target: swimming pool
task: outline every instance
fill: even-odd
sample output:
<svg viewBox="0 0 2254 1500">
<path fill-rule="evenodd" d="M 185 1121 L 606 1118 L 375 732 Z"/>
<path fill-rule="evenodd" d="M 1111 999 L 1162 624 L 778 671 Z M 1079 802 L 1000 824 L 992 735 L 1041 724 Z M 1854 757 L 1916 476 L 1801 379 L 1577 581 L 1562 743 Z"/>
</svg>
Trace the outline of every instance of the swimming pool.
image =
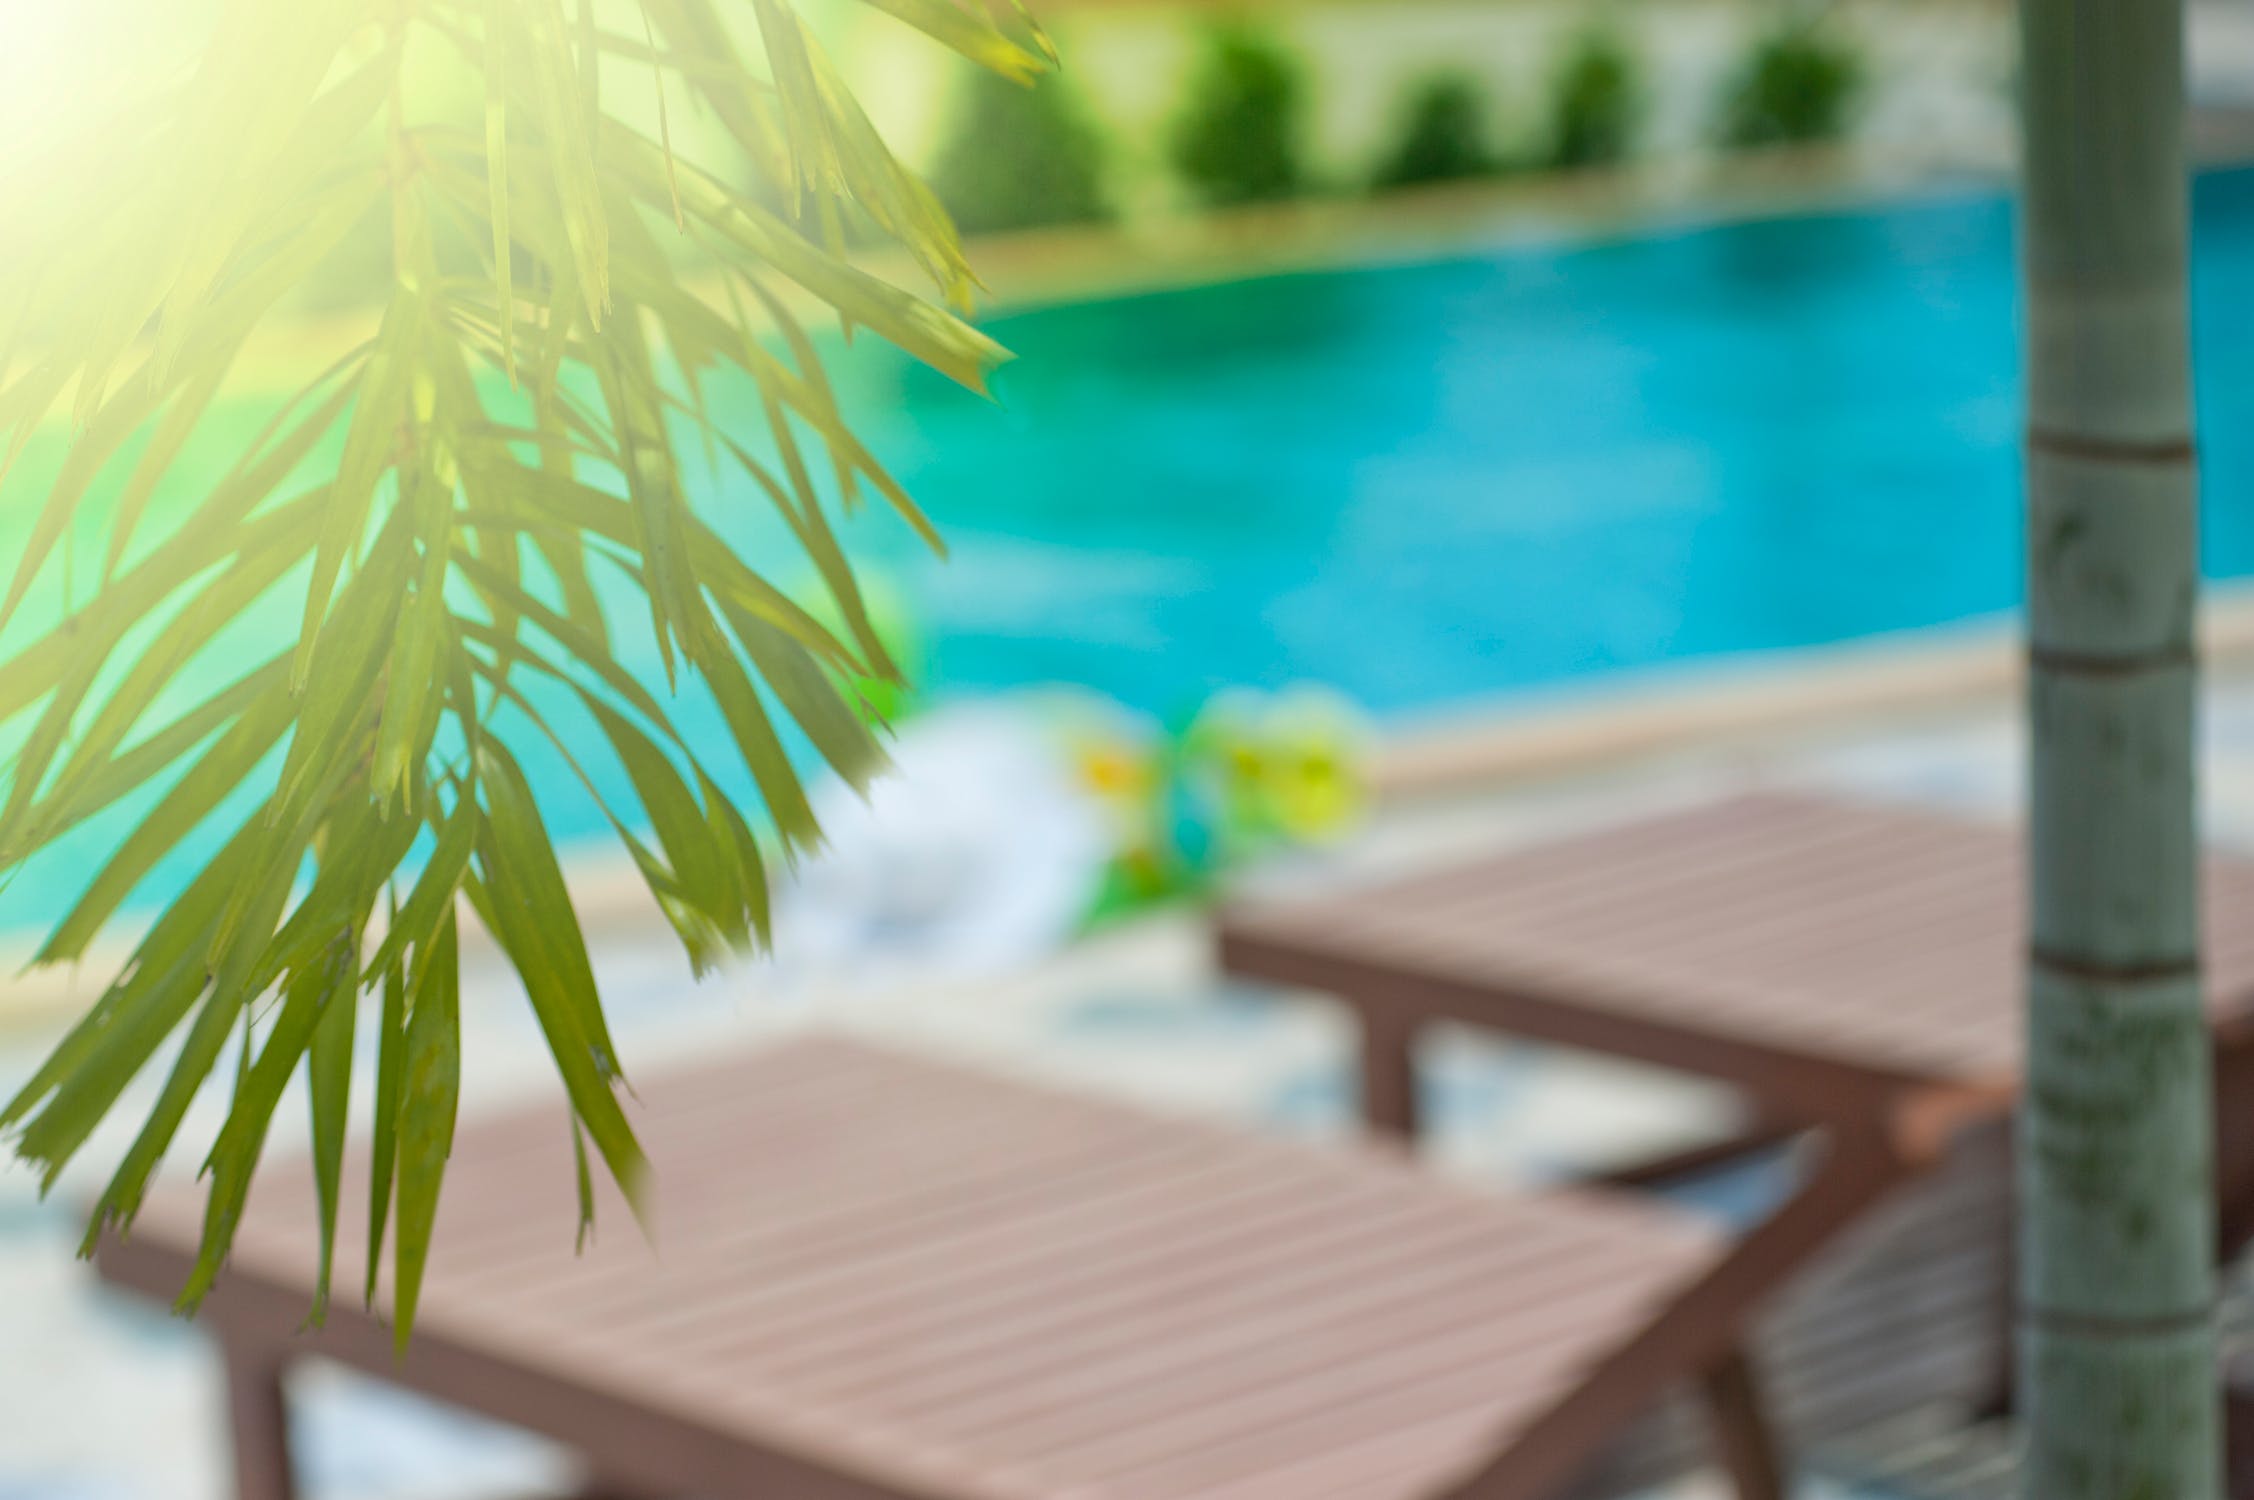
<svg viewBox="0 0 2254 1500">
<path fill-rule="evenodd" d="M 2011 212 L 2002 196 L 1943 196 L 1808 216 L 1680 228 L 1607 243 L 1526 247 L 1424 263 L 1292 275 L 1024 312 L 988 325 L 1021 359 L 1000 374 L 993 408 L 862 342 L 840 367 L 873 442 L 943 526 L 955 556 L 940 566 L 883 536 L 870 539 L 931 637 L 930 686 L 945 693 L 1067 680 L 1161 713 L 1181 712 L 1216 687 L 1326 681 L 1384 716 L 1664 660 L 1787 648 L 1939 624 L 2010 609 L 2019 602 L 2018 380 Z M 2254 170 L 2204 175 L 2197 185 L 2195 269 L 2208 574 L 2254 573 L 2254 290 Z"/>
<path fill-rule="evenodd" d="M 850 542 L 899 596 L 924 643 L 922 689 L 934 700 L 1066 682 L 1172 718 L 1223 687 L 1329 683 L 1384 718 L 1638 666 L 1800 647 L 2008 611 L 2019 602 L 2018 382 L 2010 205 L 1999 195 L 1962 193 L 1786 218 L 1681 227 L 1600 243 L 1532 244 L 1415 263 L 1321 271 L 1022 311 L 988 325 L 1018 355 L 986 404 L 868 339 L 834 351 L 833 373 L 867 440 L 936 518 L 953 549 L 943 564 L 888 516 L 854 524 Z M 2230 337 L 2254 300 L 2254 169 L 2199 180 L 2194 274 L 2205 467 L 2205 570 L 2215 578 L 2254 575 L 2254 344 Z M 87 825 L 0 892 L 0 930 L 57 917 L 126 825 L 108 817 Z M 724 476 L 701 499 L 722 531 L 786 580 L 795 563 L 749 484 Z M 558 837 L 602 839 L 607 829 L 552 749 L 524 745 Z M 682 700 L 683 730 L 719 748 L 726 731 L 708 705 Z M 142 894 L 178 888 L 203 852 L 189 847 L 160 867 Z M 714 390 L 722 416 L 751 434 L 757 406 Z M 212 462 L 230 457 L 239 433 L 215 435 Z M 647 618 L 622 594 L 618 619 Z"/>
</svg>

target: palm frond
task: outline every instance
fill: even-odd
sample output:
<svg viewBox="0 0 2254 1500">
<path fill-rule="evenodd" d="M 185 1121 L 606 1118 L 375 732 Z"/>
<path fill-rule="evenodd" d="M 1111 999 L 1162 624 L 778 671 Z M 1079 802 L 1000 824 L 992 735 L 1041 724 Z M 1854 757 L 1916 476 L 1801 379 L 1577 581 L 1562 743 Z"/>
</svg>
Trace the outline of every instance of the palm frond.
<svg viewBox="0 0 2254 1500">
<path fill-rule="evenodd" d="M 17 1149 L 51 1184 L 168 1044 L 173 1058 L 148 1117 L 102 1193 L 89 1237 L 129 1223 L 197 1094 L 238 1044 L 234 1097 L 209 1151 L 204 1252 L 180 1300 L 192 1309 L 221 1267 L 285 1085 L 307 1072 L 326 1304 L 349 1111 L 373 1118 L 369 1283 L 390 1232 L 395 1320 L 405 1338 L 433 1238 L 461 1066 L 458 918 L 466 904 L 517 969 L 562 1077 L 573 1131 L 636 1202 L 644 1166 L 594 973 L 520 741 L 529 734 L 611 758 L 639 809 L 604 809 L 699 970 L 766 939 L 768 859 L 820 840 L 786 724 L 836 773 L 859 784 L 884 757 L 847 683 L 894 676 L 826 511 L 871 488 L 921 528 L 929 525 L 851 431 L 800 320 L 812 302 L 975 389 L 1003 353 L 965 321 L 845 260 L 831 231 L 849 211 L 895 238 L 957 307 L 974 285 L 951 223 L 888 150 L 789 0 L 640 0 L 643 25 L 611 30 L 562 0 L 225 0 L 208 50 L 173 91 L 121 122 L 101 182 L 54 198 L 47 233 L 0 244 L 0 286 L 19 289 L 0 349 L 0 467 L 48 421 L 76 426 L 0 594 L 0 735 L 0 865 L 15 867 L 94 817 L 132 820 L 38 954 L 49 963 L 81 957 L 178 850 L 202 851 L 199 870 L 143 923 L 129 963 L 0 1113 Z M 286 403 L 203 493 L 164 505 L 260 329 L 371 220 L 389 224 L 389 273 L 350 350 Z M 783 518 L 835 608 L 809 611 L 733 552 L 690 502 L 682 435 L 744 467 Z M 1047 69 L 1054 54 L 1022 11 L 937 0 L 871 0 L 948 48 L 1020 80 Z M 765 815 L 747 819 L 674 722 L 676 693 L 712 700 Z M 646 683 L 622 655 L 594 570 L 621 572 L 643 604 L 667 685 Z M 763 461 L 711 421 L 704 382 L 724 373 L 758 395 L 776 456 Z M 666 96 L 701 104 L 769 189 L 683 154 Z M 75 537 L 100 532 L 99 587 L 79 606 L 31 630 Z M 609 73 L 655 79 L 655 138 L 610 102 Z M 355 1032 L 373 1029 L 376 1071 L 365 1102 L 351 1087 Z M 212 683 L 211 665 L 250 637 L 273 654 Z M 567 708 L 593 730 L 575 739 L 553 720 Z"/>
</svg>

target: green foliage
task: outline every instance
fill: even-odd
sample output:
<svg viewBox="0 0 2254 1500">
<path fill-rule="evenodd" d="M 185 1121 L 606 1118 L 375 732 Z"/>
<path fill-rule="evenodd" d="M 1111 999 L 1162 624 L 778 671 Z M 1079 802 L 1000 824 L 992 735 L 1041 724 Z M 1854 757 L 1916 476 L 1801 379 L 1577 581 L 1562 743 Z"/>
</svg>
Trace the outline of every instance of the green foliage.
<svg viewBox="0 0 2254 1500">
<path fill-rule="evenodd" d="M 1642 65 L 1623 34 L 1611 25 L 1599 23 L 1582 30 L 1568 45 L 1554 72 L 1551 92 L 1547 163 L 1553 167 L 1572 168 L 1611 164 L 1627 159 L 1643 116 L 1645 100 Z"/>
<path fill-rule="evenodd" d="M 76 424 L 67 457 L 43 496 L 11 493 L 31 522 L 0 601 L 0 628 L 61 593 L 78 533 L 100 536 L 96 589 L 0 658 L 0 868 L 12 868 L 108 807 L 148 808 L 37 955 L 75 962 L 166 854 L 209 848 L 200 870 L 141 931 L 125 969 L 0 1114 L 50 1185 L 133 1081 L 177 1038 L 157 1101 L 100 1198 L 88 1239 L 130 1222 L 192 1099 L 233 1052 L 232 1104 L 206 1159 L 209 1198 L 202 1256 L 180 1300 L 192 1309 L 224 1257 L 279 1097 L 302 1063 L 310 1077 L 326 1285 L 360 995 L 376 1038 L 371 1278 L 391 1223 L 396 1324 L 405 1338 L 435 1220 L 459 1074 L 457 909 L 466 902 L 517 969 L 569 1095 L 571 1126 L 637 1202 L 646 1166 L 618 1094 L 624 1080 L 559 864 L 518 752 L 532 742 L 608 746 L 641 808 L 605 810 L 698 969 L 764 940 L 767 861 L 819 836 L 781 735 L 785 718 L 849 781 L 869 777 L 882 755 L 841 682 L 897 677 L 839 547 L 830 512 L 866 493 L 925 523 L 846 425 L 801 321 L 823 307 L 975 389 L 1001 351 L 959 319 L 844 262 L 835 239 L 850 210 L 898 241 L 958 303 L 972 280 L 938 201 L 892 158 L 787 0 L 751 0 L 763 67 L 755 73 L 713 0 L 646 0 L 628 32 L 550 0 L 225 0 L 207 50 L 167 93 L 27 169 L 41 233 L 0 236 L 0 458 L 11 463 L 55 408 Z M 147 503 L 266 317 L 373 218 L 388 241 L 379 298 L 339 359 L 282 406 L 219 481 L 161 524 Z M 686 499 L 684 438 L 747 471 L 822 579 L 827 626 L 732 553 Z M 935 0 L 871 0 L 982 65 L 1028 80 L 1050 62 L 1037 30 Z M 788 220 L 672 148 L 668 109 L 694 102 L 795 209 Z M 668 699 L 694 684 L 724 715 L 740 768 L 703 764 L 677 728 Z M 714 430 L 702 403 L 715 377 L 758 393 L 770 457 Z M 758 790 L 772 833 L 757 833 L 720 788 L 739 774 Z M 597 601 L 596 573 L 622 578 L 638 608 L 617 620 Z M 474 94 L 419 87 L 424 67 L 478 80 Z M 664 690 L 631 664 L 630 638 L 662 669 Z M 613 107 L 638 91 L 653 132 Z"/>
<path fill-rule="evenodd" d="M 932 186 L 963 232 L 978 233 L 1102 221 L 1112 216 L 1104 185 L 1105 143 L 1073 92 L 1059 80 L 1030 88 L 992 72 L 978 71 L 967 76 L 947 137 L 932 168 Z"/>
<path fill-rule="evenodd" d="M 1297 197 L 1306 183 L 1301 147 L 1305 124 L 1305 78 L 1301 61 L 1274 38 L 1239 21 L 1213 27 L 1192 73 L 1184 106 L 1174 124 L 1170 142 L 1171 161 L 1200 202 L 1212 208 Z"/>
<path fill-rule="evenodd" d="M 1485 92 L 1479 80 L 1469 73 L 1445 70 L 1422 79 L 1407 98 L 1396 141 L 1375 174 L 1375 185 L 1384 188 L 1451 181 L 1491 174 L 1503 165 L 1490 146 Z"/>
<path fill-rule="evenodd" d="M 1070 738 L 1080 783 L 1104 812 L 1116 843 L 1087 919 L 1091 927 L 1179 898 L 1209 895 L 1224 872 L 1265 851 L 1338 839 L 1359 823 L 1368 806 L 1367 729 L 1361 715 L 1345 702 L 1319 692 L 1300 691 L 1274 696 L 1233 691 L 1213 698 L 1190 722 L 1171 732 L 1111 716 L 1095 720 Z"/>
<path fill-rule="evenodd" d="M 1837 139 L 1845 134 L 1863 82 L 1863 62 L 1849 44 L 1814 21 L 1793 19 L 1759 38 L 1742 68 L 1727 82 L 1721 106 L 1718 131 L 1722 144 L 1738 147 L 1809 143 Z"/>
</svg>

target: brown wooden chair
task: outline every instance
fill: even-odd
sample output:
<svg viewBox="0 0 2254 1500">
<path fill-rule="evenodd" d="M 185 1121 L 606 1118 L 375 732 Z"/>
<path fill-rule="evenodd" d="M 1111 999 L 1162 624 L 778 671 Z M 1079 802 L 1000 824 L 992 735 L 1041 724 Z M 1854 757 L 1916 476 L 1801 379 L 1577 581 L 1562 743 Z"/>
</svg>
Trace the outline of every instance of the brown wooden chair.
<svg viewBox="0 0 2254 1500">
<path fill-rule="evenodd" d="M 1748 1500 L 1782 1492 L 1755 1388 L 1736 1343 L 1749 1313 L 1862 1202 L 1862 1188 L 1733 1244 L 1706 1222 L 1631 1195 L 1574 1189 L 1520 1196 L 1442 1180 L 1385 1145 L 1295 1143 L 1160 1115 L 844 1040 L 806 1037 L 642 1087 L 644 1135 L 660 1174 L 654 1245 L 606 1200 L 601 1240 L 576 1257 L 569 1134 L 555 1108 L 465 1125 L 457 1140 L 415 1339 L 400 1359 L 380 1315 L 341 1305 L 318 1331 L 304 1328 L 316 1255 L 313 1177 L 302 1165 L 270 1165 L 255 1190 L 230 1263 L 200 1318 L 224 1350 L 242 1500 L 285 1500 L 293 1492 L 281 1377 L 294 1360 L 321 1356 L 557 1440 L 584 1458 L 592 1488 L 611 1496 L 757 1496 L 767 1500 L 1527 1500 L 1559 1493 L 1621 1425 L 1671 1388 L 1698 1390 L 1716 1424 L 1720 1457 Z M 101 1247 L 101 1274 L 149 1297 L 171 1297 L 194 1258 L 199 1205 L 192 1192 L 156 1194 L 130 1238 Z M 356 1254 L 344 1253 L 336 1283 L 358 1285 Z M 364 1236 L 348 1209 L 342 1244 Z"/>
<path fill-rule="evenodd" d="M 1860 1210 L 1827 1216 L 1837 1232 L 1748 1327 L 1751 1350 L 1778 1390 L 1774 1414 L 1785 1442 L 1806 1453 L 1945 1404 L 1968 1424 L 2007 1394 L 2012 1185 L 2006 1128 L 2020 1076 L 2024 878 L 2018 830 L 1920 809 L 1773 790 L 1713 801 L 1394 880 L 1233 908 L 1218 923 L 1219 962 L 1228 972 L 1334 996 L 1362 1023 L 1363 1112 L 1374 1133 L 1411 1138 L 1418 1129 L 1415 1045 L 1434 1024 L 1465 1026 L 1612 1055 L 1716 1080 L 1744 1099 L 1752 1132 L 1635 1174 L 1658 1181 L 1805 1133 L 1842 1139 L 1905 1134 L 1932 1165 L 1909 1183 L 1883 1153 L 1843 1153 L 1803 1179 L 1802 1196 L 1850 1190 L 1857 1160 L 1874 1166 Z M 2254 862 L 2211 854 L 2205 872 L 2207 988 L 2215 1041 L 2221 1249 L 2236 1250 L 2254 1231 L 2254 921 Z M 1604 1479 L 1618 1486 L 1680 1461 L 1693 1427 L 1677 1408 L 1638 1422 L 1606 1455 Z"/>
</svg>

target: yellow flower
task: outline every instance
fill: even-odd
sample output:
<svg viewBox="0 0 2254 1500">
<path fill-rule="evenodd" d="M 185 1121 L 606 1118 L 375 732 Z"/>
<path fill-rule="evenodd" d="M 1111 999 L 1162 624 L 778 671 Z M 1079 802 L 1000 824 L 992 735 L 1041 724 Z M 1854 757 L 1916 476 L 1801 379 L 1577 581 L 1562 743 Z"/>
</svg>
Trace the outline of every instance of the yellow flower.
<svg viewBox="0 0 2254 1500">
<path fill-rule="evenodd" d="M 1107 799 L 1128 800 L 1147 795 L 1154 779 L 1149 757 L 1126 745 L 1089 744 L 1081 747 L 1078 757 L 1078 771 L 1083 784 L 1096 795 Z"/>
</svg>

